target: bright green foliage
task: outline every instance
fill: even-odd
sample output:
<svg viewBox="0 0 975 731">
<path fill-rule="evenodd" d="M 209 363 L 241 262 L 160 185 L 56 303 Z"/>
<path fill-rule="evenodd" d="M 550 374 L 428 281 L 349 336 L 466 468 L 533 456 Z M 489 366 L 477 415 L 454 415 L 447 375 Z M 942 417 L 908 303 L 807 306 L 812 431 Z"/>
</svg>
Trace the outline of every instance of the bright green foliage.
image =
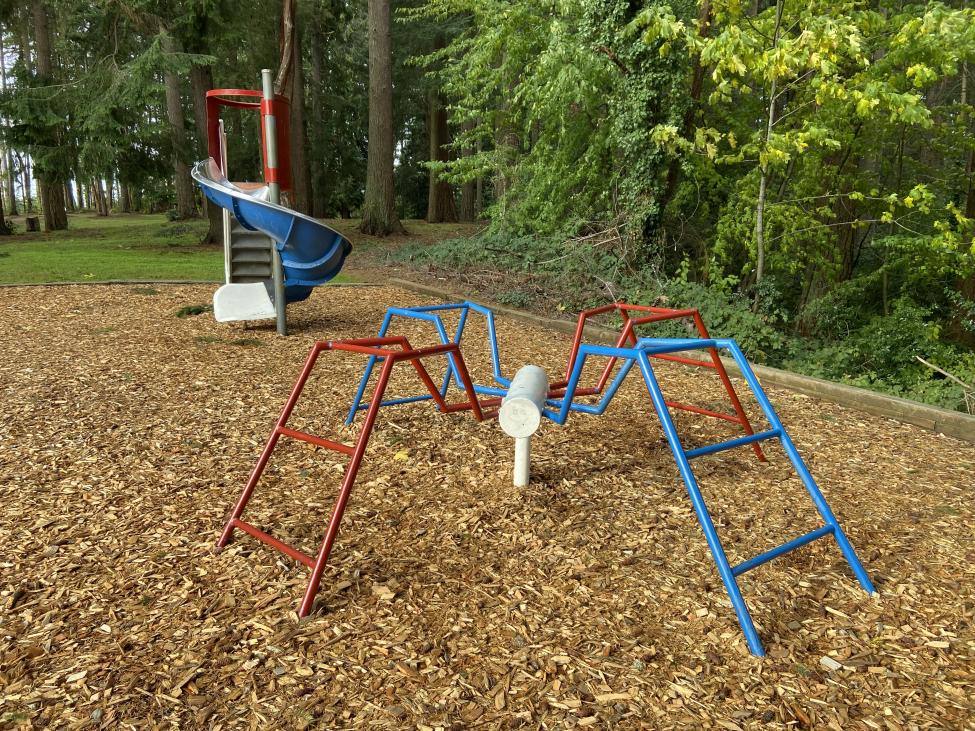
<svg viewBox="0 0 975 731">
<path fill-rule="evenodd" d="M 491 217 L 496 226 L 545 234 L 577 231 L 589 224 L 620 219 L 638 231 L 659 215 L 659 199 L 667 158 L 645 141 L 647 129 L 679 119 L 684 106 L 682 80 L 686 74 L 686 59 L 670 57 L 644 45 L 628 28 L 633 16 L 630 4 L 619 0 L 558 0 L 554 2 L 432 0 L 415 14 L 435 18 L 463 18 L 464 29 L 446 49 L 427 60 L 443 64 L 440 76 L 456 123 L 471 122 L 474 129 L 457 137 L 457 148 L 472 147 L 479 141 L 482 153 L 461 158 L 445 166 L 448 179 L 462 181 L 481 176 L 493 178 L 497 197 Z"/>
<path fill-rule="evenodd" d="M 676 153 L 705 156 L 716 164 L 750 171 L 740 178 L 717 226 L 716 255 L 746 277 L 754 260 L 754 212 L 759 168 L 771 171 L 773 195 L 766 212 L 766 234 L 771 245 L 772 269 L 784 272 L 807 271 L 814 279 L 845 280 L 853 274 L 854 248 L 887 239 L 901 251 L 910 250 L 914 266 L 959 274 L 972 269 L 975 223 L 964 216 L 956 204 L 959 180 L 928 174 L 920 143 L 971 146 L 958 137 L 967 131 L 954 99 L 944 99 L 944 85 L 956 81 L 963 61 L 975 57 L 975 9 L 954 10 L 940 3 L 876 9 L 857 2 L 784 2 L 781 38 L 775 44 L 775 6 L 747 19 L 745 5 L 735 2 L 713 2 L 714 21 L 710 36 L 658 9 L 645 11 L 636 21 L 649 44 L 664 38 L 698 57 L 711 71 L 709 102 L 723 124 L 678 131 L 673 125 L 652 129 L 650 139 Z M 769 138 L 755 120 L 766 117 L 774 82 L 774 120 Z"/>
</svg>

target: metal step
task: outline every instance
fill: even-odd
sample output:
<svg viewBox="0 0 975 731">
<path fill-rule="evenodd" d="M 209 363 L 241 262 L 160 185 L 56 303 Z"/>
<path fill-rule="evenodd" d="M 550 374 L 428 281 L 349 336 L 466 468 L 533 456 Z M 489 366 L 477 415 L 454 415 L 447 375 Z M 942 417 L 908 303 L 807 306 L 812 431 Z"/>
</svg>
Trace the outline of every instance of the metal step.
<svg viewBox="0 0 975 731">
<path fill-rule="evenodd" d="M 266 235 L 259 238 L 245 239 L 240 239 L 234 238 L 233 243 L 230 244 L 230 248 L 234 251 L 250 250 L 257 251 L 271 251 L 271 241 Z"/>
<path fill-rule="evenodd" d="M 246 228 L 238 221 L 236 217 L 231 216 L 230 225 L 230 231 L 233 233 L 245 232 L 248 233 L 259 233 Z"/>
<path fill-rule="evenodd" d="M 231 260 L 232 264 L 239 263 L 261 263 L 270 265 L 271 261 L 271 254 L 269 250 L 265 249 L 245 249 L 234 247 L 231 253 Z"/>
<path fill-rule="evenodd" d="M 232 276 L 235 281 L 253 281 L 258 280 L 263 281 L 272 278 L 271 270 L 267 265 L 255 264 L 245 264 L 233 265 Z"/>
<path fill-rule="evenodd" d="M 230 283 L 247 283 L 262 282 L 273 278 L 272 270 L 271 241 L 265 234 L 244 228 L 236 218 L 230 217 Z"/>
</svg>

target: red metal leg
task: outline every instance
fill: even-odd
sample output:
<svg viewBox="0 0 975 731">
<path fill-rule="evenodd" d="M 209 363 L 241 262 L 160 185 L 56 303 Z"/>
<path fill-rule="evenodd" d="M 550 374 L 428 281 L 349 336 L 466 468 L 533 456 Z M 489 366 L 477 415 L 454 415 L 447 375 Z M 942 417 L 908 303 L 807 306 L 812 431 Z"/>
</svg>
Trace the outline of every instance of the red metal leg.
<svg viewBox="0 0 975 731">
<path fill-rule="evenodd" d="M 331 515 L 325 536 L 318 552 L 307 587 L 299 607 L 299 617 L 306 617 L 310 612 L 319 588 L 321 577 L 339 529 L 340 523 L 367 446 L 395 360 L 388 357 L 384 362 L 375 390 L 349 464 L 346 469 L 337 500 Z"/>
<path fill-rule="evenodd" d="M 398 362 L 409 361 L 441 409 L 446 412 L 470 410 L 478 421 L 496 416 L 496 410 L 485 412 L 475 395 L 473 384 L 457 344 L 442 345 L 414 350 L 405 337 L 391 337 L 316 343 L 312 349 L 255 467 L 224 528 L 218 544 L 221 548 L 228 543 L 234 530 L 240 529 L 266 544 L 311 568 L 311 575 L 299 608 L 299 617 L 309 615 L 319 589 L 322 575 L 338 533 L 343 515 L 364 456 L 392 370 Z M 351 456 L 322 542 L 314 559 L 240 519 L 281 435 L 293 438 Z M 335 350 L 364 354 L 383 359 L 382 369 L 362 427 L 354 447 L 287 428 L 286 424 L 322 350 Z M 462 384 L 470 396 L 468 401 L 447 405 L 420 360 L 426 356 L 454 357 Z"/>
<path fill-rule="evenodd" d="M 315 363 L 323 347 L 322 343 L 316 343 L 310 353 L 273 430 L 231 514 L 217 543 L 217 548 L 221 549 L 226 546 L 254 490 L 281 435 L 281 431 L 285 426 L 294 408 Z"/>
<path fill-rule="evenodd" d="M 753 435 L 754 431 L 733 386 L 716 349 L 710 348 L 709 353 L 720 378 L 730 399 L 743 429 L 747 435 Z M 694 321 L 700 335 L 704 340 L 710 338 L 699 312 L 695 311 L 694 316 Z M 767 461 L 761 446 L 757 442 L 752 444 L 753 450 L 760 461 Z"/>
<path fill-rule="evenodd" d="M 553 397 L 559 397 L 566 384 L 580 348 L 586 322 L 591 317 L 615 310 L 623 317 L 624 322 L 614 347 L 623 347 L 628 343 L 635 345 L 638 339 L 633 329 L 638 325 L 676 319 L 692 318 L 700 336 L 705 339 L 710 337 L 698 310 L 664 308 L 618 303 L 611 304 L 585 311 L 579 314 L 567 365 L 566 380 L 552 384 Z M 712 348 L 708 350 L 712 362 L 701 361 L 679 355 L 669 354 L 654 356 L 659 359 L 697 367 L 713 368 L 717 371 L 735 411 L 735 416 L 678 402 L 668 402 L 670 407 L 717 418 L 739 424 L 747 435 L 754 434 L 753 429 L 716 350 Z M 577 389 L 572 396 L 597 395 L 605 388 L 617 359 L 611 357 L 604 367 L 595 388 Z M 766 461 L 762 448 L 757 442 L 751 446 L 760 461 Z M 631 317 L 631 312 L 648 313 L 640 317 Z"/>
</svg>

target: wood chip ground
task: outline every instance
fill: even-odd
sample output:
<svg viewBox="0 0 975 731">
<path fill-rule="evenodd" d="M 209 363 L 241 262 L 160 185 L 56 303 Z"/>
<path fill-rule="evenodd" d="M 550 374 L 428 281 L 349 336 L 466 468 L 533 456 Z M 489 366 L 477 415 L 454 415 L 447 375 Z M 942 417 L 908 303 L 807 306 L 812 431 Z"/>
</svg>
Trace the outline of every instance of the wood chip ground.
<svg viewBox="0 0 975 731">
<path fill-rule="evenodd" d="M 634 378 L 604 417 L 574 416 L 561 428 L 545 422 L 534 444 L 533 483 L 519 492 L 510 485 L 511 442 L 494 423 L 476 423 L 468 414 L 439 415 L 428 403 L 387 410 L 380 417 L 311 619 L 298 623 L 295 612 L 308 572 L 243 534 L 217 554 L 213 545 L 313 341 L 374 335 L 387 306 L 423 304 L 418 296 L 388 288 L 319 288 L 309 302 L 291 307 L 292 338 L 278 339 L 269 326 L 219 325 L 208 314 L 177 319 L 179 308 L 209 302 L 212 288 L 202 286 L 10 288 L 0 291 L 0 728 L 372 729 L 755 728 L 912 729 L 973 727 L 975 578 L 975 447 L 775 388 L 769 393 L 881 593 L 874 599 L 861 592 L 832 541 L 819 541 L 747 574 L 740 582 L 769 654 L 763 661 L 750 656 L 645 393 Z M 776 446 L 763 465 L 745 448 L 696 461 L 705 496 L 733 562 L 819 526 L 805 492 Z M 338 455 L 296 442 L 279 447 L 245 517 L 312 554 L 321 538 L 344 464 Z M 349 442 L 356 432 L 340 427 L 363 361 L 355 356 L 324 354 L 292 422 L 296 427 Z M 560 376 L 568 343 L 565 337 L 502 319 L 499 330 L 506 372 L 532 361 Z M 705 405 L 723 406 L 719 382 L 706 372 L 662 363 L 658 373 L 670 398 Z M 735 434 L 729 424 L 680 412 L 677 423 L 688 448 Z M 464 351 L 478 382 L 490 381 L 488 354 L 481 327 L 472 325 Z M 422 345 L 434 342 L 428 329 L 414 323 L 398 329 Z M 417 388 L 405 370 L 392 384 L 398 395 Z"/>
</svg>

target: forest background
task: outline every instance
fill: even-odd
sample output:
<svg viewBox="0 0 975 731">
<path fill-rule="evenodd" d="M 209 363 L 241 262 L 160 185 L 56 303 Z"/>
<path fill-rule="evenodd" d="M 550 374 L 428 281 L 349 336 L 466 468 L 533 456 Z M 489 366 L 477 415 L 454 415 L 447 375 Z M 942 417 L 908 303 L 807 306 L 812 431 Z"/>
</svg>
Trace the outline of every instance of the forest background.
<svg viewBox="0 0 975 731">
<path fill-rule="evenodd" d="M 204 94 L 209 88 L 258 88 L 260 68 L 277 69 L 279 90 L 291 99 L 293 207 L 316 217 L 360 218 L 365 233 L 381 236 L 402 230 L 401 220 L 483 221 L 477 236 L 407 246 L 396 253 L 403 264 L 457 271 L 500 272 L 504 282 L 496 298 L 509 305 L 571 311 L 611 299 L 700 308 L 713 332 L 737 338 L 752 360 L 962 410 L 964 386 L 925 365 L 919 358 L 975 385 L 975 11 L 965 2 L 703 0 L 668 2 L 622 0 L 0 0 L 2 215 L 39 211 L 45 230 L 69 226 L 69 212 L 167 212 L 173 220 L 210 215 L 210 240 L 219 238 L 214 211 L 208 212 L 188 176 L 191 163 L 206 156 Z M 234 144 L 229 147 L 231 178 L 261 178 L 258 145 Z M 228 138 L 258 140 L 257 114 L 225 113 Z"/>
</svg>

